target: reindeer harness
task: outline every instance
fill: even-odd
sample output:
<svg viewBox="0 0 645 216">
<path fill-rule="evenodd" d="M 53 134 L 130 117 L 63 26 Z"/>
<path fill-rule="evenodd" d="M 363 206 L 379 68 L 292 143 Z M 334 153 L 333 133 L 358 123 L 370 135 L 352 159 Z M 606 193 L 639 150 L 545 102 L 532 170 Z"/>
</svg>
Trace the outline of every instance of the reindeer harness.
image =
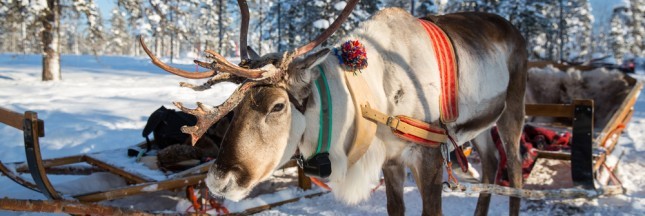
<svg viewBox="0 0 645 216">
<path fill-rule="evenodd" d="M 358 56 L 353 53 L 342 53 L 349 49 L 345 45 L 349 43 L 362 46 L 358 41 L 348 41 L 341 46 L 341 53 L 334 51 L 345 70 L 344 74 L 357 115 L 355 115 L 354 135 L 352 144 L 348 154 L 349 167 L 362 157 L 369 147 L 376 132 L 377 124 L 388 126 L 397 137 L 422 145 L 437 148 L 450 141 L 454 145 L 462 170 L 467 171 L 467 162 L 463 153 L 446 130 L 445 124 L 456 121 L 459 115 L 457 90 L 458 82 L 458 70 L 454 48 L 447 34 L 432 22 L 420 19 L 418 21 L 427 32 L 437 59 L 441 80 L 441 91 L 440 104 L 441 116 L 439 125 L 434 125 L 402 115 L 391 116 L 371 107 L 374 101 L 369 87 L 363 78 L 363 74 L 355 71 L 363 68 L 353 65 L 343 65 L 347 62 L 358 62 L 353 59 L 347 59 L 346 56 Z M 322 146 L 329 147 L 329 143 L 322 142 L 322 139 L 329 140 L 326 136 L 331 130 L 331 123 L 326 129 L 323 114 L 327 112 L 331 114 L 330 106 L 324 105 L 324 100 L 330 93 L 320 91 L 326 88 L 321 88 L 319 84 L 324 82 L 316 82 L 323 103 L 321 107 L 321 125 L 318 149 L 322 149 Z M 325 79 L 323 68 L 319 66 L 321 74 L 319 79 Z M 441 149 L 447 149 L 446 145 Z M 447 155 L 443 157 L 450 158 Z"/>
</svg>

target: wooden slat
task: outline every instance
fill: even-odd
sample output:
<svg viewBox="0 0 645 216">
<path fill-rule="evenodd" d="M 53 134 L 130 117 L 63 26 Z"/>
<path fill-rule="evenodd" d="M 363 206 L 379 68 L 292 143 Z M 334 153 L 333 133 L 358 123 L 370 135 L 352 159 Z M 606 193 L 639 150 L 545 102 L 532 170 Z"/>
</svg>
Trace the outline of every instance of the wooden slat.
<svg viewBox="0 0 645 216">
<path fill-rule="evenodd" d="M 15 173 L 10 170 L 0 161 L 0 172 L 1 172 L 10 179 L 15 182 L 27 188 L 37 192 L 40 192 L 37 185 L 24 179 Z"/>
<path fill-rule="evenodd" d="M 179 188 L 190 185 L 195 185 L 201 183 L 206 178 L 206 174 L 200 174 L 202 175 L 190 176 L 188 177 L 158 182 L 153 182 L 136 185 L 131 186 L 112 190 L 103 192 L 95 192 L 86 194 L 76 195 L 72 196 L 82 202 L 96 202 L 100 201 L 117 199 L 122 197 L 136 195 L 136 194 L 147 193 L 164 190 L 168 190 L 172 189 Z"/>
<path fill-rule="evenodd" d="M 90 204 L 73 201 L 31 200 L 25 200 L 2 198 L 0 201 L 0 209 L 10 211 L 20 211 L 56 213 L 66 213 L 74 215 L 142 215 L 140 216 L 149 215 L 154 215 L 145 212 L 133 210 L 95 204 Z"/>
<path fill-rule="evenodd" d="M 304 170 L 300 167 L 298 167 L 298 185 L 301 189 L 306 190 L 308 190 L 312 188 L 311 183 L 312 185 L 310 178 L 305 175 Z"/>
<path fill-rule="evenodd" d="M 57 158 L 42 160 L 42 166 L 45 168 L 49 168 L 57 166 L 65 165 L 83 162 L 82 159 L 83 155 L 75 155 L 77 156 L 72 156 Z M 23 163 L 16 165 L 16 171 L 24 173 L 29 171 L 27 164 Z"/>
<path fill-rule="evenodd" d="M 10 126 L 22 131 L 23 130 L 26 113 L 36 113 L 29 111 L 25 112 L 25 115 L 16 112 L 0 107 L 0 123 L 2 123 Z M 45 133 L 44 126 L 44 121 L 40 119 L 35 119 L 38 130 L 38 137 L 44 137 Z"/>
<path fill-rule="evenodd" d="M 633 114 L 633 108 L 643 87 L 643 82 L 636 82 L 634 86 L 626 98 L 626 99 L 621 105 L 616 113 L 612 117 L 600 134 L 600 136 L 595 140 L 598 146 L 603 146 L 603 142 L 612 135 L 612 131 L 616 131 L 616 130 L 621 124 L 626 125 L 631 118 Z M 617 143 L 617 140 L 605 146 L 606 153 L 599 158 L 594 165 L 594 171 L 597 171 L 605 160 L 607 154 L 611 154 Z"/>
<path fill-rule="evenodd" d="M 23 124 L 24 118 L 23 114 L 17 113 L 7 109 L 0 107 L 0 122 L 4 124 L 8 125 L 22 131 L 23 129 Z"/>
<path fill-rule="evenodd" d="M 112 173 L 120 176 L 126 179 L 127 181 L 132 182 L 139 184 L 140 183 L 153 182 L 154 180 L 131 173 L 99 160 L 89 156 L 85 155 L 84 157 L 83 155 L 83 160 L 89 164 L 99 167 L 108 171 Z"/>
<path fill-rule="evenodd" d="M 525 104 L 525 111 L 527 116 L 534 116 L 555 117 L 565 117 L 572 118 L 573 114 L 574 106 L 569 104 Z"/>
<path fill-rule="evenodd" d="M 92 166 L 59 166 L 57 167 L 53 167 L 45 168 L 46 173 L 49 175 L 88 175 L 99 172 L 108 172 L 108 171 L 98 167 Z M 28 168 L 27 170 L 23 170 L 19 171 L 17 169 L 17 172 L 22 173 L 29 173 L 29 172 Z"/>
<path fill-rule="evenodd" d="M 295 198 L 264 205 L 247 209 L 241 212 L 228 214 L 231 215 L 249 215 L 254 214 L 280 206 L 285 204 L 292 203 L 298 201 L 303 198 L 307 199 L 310 198 L 320 196 L 330 192 L 328 191 L 322 191 L 324 192 L 320 192 Z"/>
<path fill-rule="evenodd" d="M 538 150 L 537 153 L 538 153 L 537 157 L 540 158 L 550 159 L 563 160 L 570 160 L 571 158 L 571 154 L 568 152 L 562 152 L 546 151 Z"/>
</svg>

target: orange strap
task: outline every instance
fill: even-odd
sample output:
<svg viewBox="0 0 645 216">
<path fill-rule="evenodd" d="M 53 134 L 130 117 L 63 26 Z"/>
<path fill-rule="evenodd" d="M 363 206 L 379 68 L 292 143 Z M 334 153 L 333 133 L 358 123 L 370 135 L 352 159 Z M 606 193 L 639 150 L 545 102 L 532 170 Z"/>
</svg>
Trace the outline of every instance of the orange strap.
<svg viewBox="0 0 645 216">
<path fill-rule="evenodd" d="M 459 116 L 458 105 L 458 93 L 457 89 L 458 85 L 458 66 L 454 49 L 450 39 L 444 31 L 432 22 L 427 20 L 418 19 L 419 23 L 424 27 L 432 43 L 434 52 L 437 59 L 441 82 L 440 113 L 442 123 L 450 123 L 456 121 Z"/>
</svg>

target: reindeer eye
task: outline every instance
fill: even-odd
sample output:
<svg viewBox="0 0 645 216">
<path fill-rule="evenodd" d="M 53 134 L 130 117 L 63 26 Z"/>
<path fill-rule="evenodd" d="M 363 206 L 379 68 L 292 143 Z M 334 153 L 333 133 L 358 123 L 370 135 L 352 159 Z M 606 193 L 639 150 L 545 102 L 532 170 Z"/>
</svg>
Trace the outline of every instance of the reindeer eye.
<svg viewBox="0 0 645 216">
<path fill-rule="evenodd" d="M 275 104 L 271 111 L 272 112 L 279 112 L 283 110 L 285 106 L 285 104 L 283 103 L 277 103 L 279 104 Z"/>
</svg>

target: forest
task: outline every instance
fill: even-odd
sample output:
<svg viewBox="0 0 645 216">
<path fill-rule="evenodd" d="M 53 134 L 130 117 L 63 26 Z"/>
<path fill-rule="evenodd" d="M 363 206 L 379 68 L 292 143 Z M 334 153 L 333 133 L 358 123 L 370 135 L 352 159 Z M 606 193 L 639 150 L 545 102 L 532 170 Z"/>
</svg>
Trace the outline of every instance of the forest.
<svg viewBox="0 0 645 216">
<path fill-rule="evenodd" d="M 0 24 L 0 53 L 31 54 L 44 53 L 43 68 L 52 72 L 43 74 L 43 80 L 60 80 L 59 54 L 80 54 L 138 56 L 143 55 L 136 42 L 136 35 L 142 35 L 150 40 L 153 51 L 173 62 L 176 58 L 195 57 L 204 50 L 212 49 L 226 56 L 238 56 L 239 10 L 236 0 L 192 0 L 178 1 L 156 0 L 115 0 L 111 14 L 101 14 L 100 5 L 93 0 L 6 0 L 0 2 L 0 18 L 5 21 Z M 438 15 L 463 11 L 478 11 L 498 14 L 510 20 L 522 33 L 527 40 L 530 60 L 543 60 L 579 64 L 583 64 L 593 59 L 608 57 L 618 64 L 627 59 L 645 55 L 645 0 L 626 0 L 614 6 L 608 19 L 595 25 L 590 1 L 585 0 L 371 0 L 361 1 L 348 20 L 336 34 L 326 43 L 335 43 L 335 38 L 350 31 L 379 10 L 386 7 L 399 7 L 407 9 L 415 16 Z M 310 1 L 288 0 L 252 0 L 248 2 L 251 13 L 249 43 L 258 53 L 281 52 L 308 41 L 326 28 L 340 12 L 346 3 L 341 0 L 320 0 Z"/>
</svg>

